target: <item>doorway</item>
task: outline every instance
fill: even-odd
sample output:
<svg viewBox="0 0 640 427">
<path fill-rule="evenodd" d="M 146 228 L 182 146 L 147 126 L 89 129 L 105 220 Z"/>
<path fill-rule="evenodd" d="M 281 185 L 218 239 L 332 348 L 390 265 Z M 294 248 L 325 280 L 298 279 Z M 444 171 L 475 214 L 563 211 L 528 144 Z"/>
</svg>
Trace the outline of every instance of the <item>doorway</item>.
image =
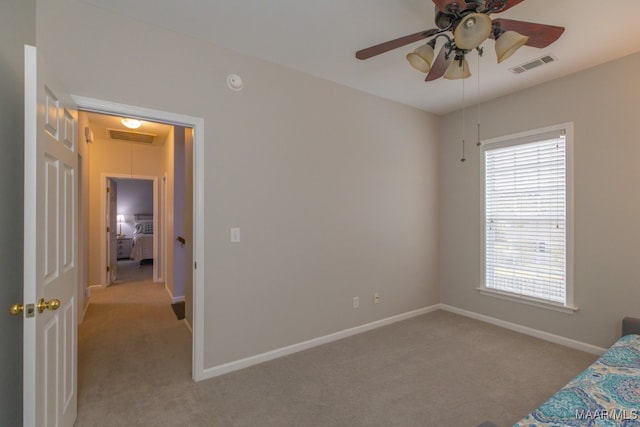
<svg viewBox="0 0 640 427">
<path fill-rule="evenodd" d="M 109 177 L 108 180 L 112 181 L 113 186 L 107 186 L 117 188 L 115 212 L 117 220 L 116 235 L 116 266 L 115 283 L 122 285 L 128 282 L 146 280 L 154 280 L 154 264 L 154 255 L 153 251 L 156 234 L 153 225 L 155 199 L 153 179 L 124 178 L 115 178 Z"/>
<path fill-rule="evenodd" d="M 150 273 L 149 279 L 157 283 L 164 282 L 163 265 L 165 264 L 162 247 L 165 243 L 165 229 L 162 222 L 157 218 L 160 216 L 159 203 L 165 196 L 159 192 L 158 176 L 134 175 L 96 171 L 92 174 L 100 174 L 100 197 L 103 202 L 99 214 L 104 222 L 98 230 L 106 230 L 105 234 L 90 229 L 90 236 L 100 240 L 101 247 L 99 267 L 102 272 L 101 286 L 106 287 L 123 280 L 121 266 L 128 267 L 135 265 Z M 94 241 L 93 250 L 96 255 L 98 244 Z M 92 280 L 96 282 L 95 272 Z M 135 261 L 131 263 L 124 262 L 128 260 Z"/>
<path fill-rule="evenodd" d="M 204 193 L 202 189 L 204 181 L 204 159 L 201 154 L 204 148 L 204 122 L 201 118 L 148 109 L 77 96 L 72 96 L 80 111 L 136 118 L 169 124 L 182 130 L 179 134 L 184 136 L 184 152 L 190 160 L 190 170 L 185 175 L 184 183 L 192 188 L 190 192 L 185 192 L 191 200 L 184 200 L 184 206 L 189 210 L 183 214 L 190 219 L 190 225 L 183 230 L 185 235 L 174 236 L 172 232 L 166 234 L 164 251 L 170 252 L 176 246 L 188 250 L 190 255 L 186 260 L 184 292 L 186 307 L 186 317 L 187 325 L 192 332 L 192 379 L 197 380 L 204 379 L 203 358 L 203 344 L 204 340 L 203 327 L 204 267 L 199 258 L 204 250 L 203 236 L 199 230 L 204 230 Z M 170 210 L 171 206 L 168 196 L 165 201 L 159 201 L 159 213 L 164 209 Z M 160 179 L 158 185 L 165 182 L 164 178 Z M 171 182 L 167 179 L 167 187 L 171 187 Z M 160 271 L 167 271 L 169 264 L 165 267 Z M 166 260 L 173 259 L 167 253 Z M 166 224 L 170 225 L 171 221 L 166 220 Z M 176 238 L 181 236 L 182 242 Z M 167 212 L 164 217 L 170 217 Z M 136 150 L 132 148 L 134 155 Z"/>
</svg>

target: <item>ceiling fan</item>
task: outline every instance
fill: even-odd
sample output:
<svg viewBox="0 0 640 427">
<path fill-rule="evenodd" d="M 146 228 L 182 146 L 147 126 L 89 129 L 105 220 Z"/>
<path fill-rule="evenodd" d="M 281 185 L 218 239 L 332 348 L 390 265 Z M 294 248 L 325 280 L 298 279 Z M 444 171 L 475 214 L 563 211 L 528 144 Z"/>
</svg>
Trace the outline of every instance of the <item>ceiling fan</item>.
<svg viewBox="0 0 640 427">
<path fill-rule="evenodd" d="M 463 79 L 471 76 L 466 55 L 475 49 L 481 57 L 483 53 L 482 43 L 489 38 L 495 39 L 495 47 L 498 63 L 502 62 L 524 45 L 539 48 L 545 48 L 561 36 L 566 28 L 555 26 L 508 19 L 491 19 L 489 15 L 506 11 L 525 0 L 433 0 L 436 12 L 435 23 L 437 27 L 395 39 L 357 51 L 355 57 L 364 60 L 423 39 L 431 38 L 428 42 L 407 55 L 407 59 L 413 68 L 427 74 L 425 81 L 430 81 L 442 77 L 446 79 Z M 445 42 L 434 62 L 436 40 L 444 37 Z"/>
</svg>

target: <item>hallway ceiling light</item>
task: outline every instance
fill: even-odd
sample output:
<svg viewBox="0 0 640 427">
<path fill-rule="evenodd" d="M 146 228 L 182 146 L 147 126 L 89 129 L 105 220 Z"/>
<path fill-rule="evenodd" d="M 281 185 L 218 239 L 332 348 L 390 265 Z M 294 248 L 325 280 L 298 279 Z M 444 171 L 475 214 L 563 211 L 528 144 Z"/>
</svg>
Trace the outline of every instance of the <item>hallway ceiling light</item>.
<svg viewBox="0 0 640 427">
<path fill-rule="evenodd" d="M 125 127 L 132 129 L 136 129 L 142 126 L 142 121 L 140 120 L 128 118 L 123 118 L 122 117 L 121 122 Z"/>
</svg>

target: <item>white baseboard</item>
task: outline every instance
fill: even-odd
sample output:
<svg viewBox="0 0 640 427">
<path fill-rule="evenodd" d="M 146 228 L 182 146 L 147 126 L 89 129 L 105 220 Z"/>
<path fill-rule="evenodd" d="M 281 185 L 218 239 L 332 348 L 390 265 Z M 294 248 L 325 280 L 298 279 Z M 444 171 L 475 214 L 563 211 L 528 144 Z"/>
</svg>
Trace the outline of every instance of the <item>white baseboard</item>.
<svg viewBox="0 0 640 427">
<path fill-rule="evenodd" d="M 184 319 L 183 320 L 183 321 L 190 333 L 193 335 L 193 331 L 191 326 L 187 320 L 186 318 Z"/>
<path fill-rule="evenodd" d="M 439 304 L 431 306 L 383 319 L 316 338 L 245 358 L 202 370 L 204 375 L 197 381 L 211 378 L 281 357 L 335 341 L 404 320 L 435 311 L 440 309 Z"/>
<path fill-rule="evenodd" d="M 527 335 L 599 356 L 604 353 L 606 349 L 579 341 L 509 322 L 444 304 L 436 304 L 431 306 L 394 316 L 316 338 L 238 360 L 209 368 L 203 369 L 203 376 L 198 381 L 211 378 L 301 351 L 345 338 L 397 322 L 439 310 L 447 311 Z M 189 324 L 185 320 L 185 323 L 190 330 Z"/>
<path fill-rule="evenodd" d="M 585 352 L 597 355 L 602 355 L 607 349 L 596 346 L 564 337 L 517 324 L 466 310 L 444 304 L 438 304 L 442 310 L 457 314 L 494 325 L 548 341 Z"/>
<path fill-rule="evenodd" d="M 85 302 L 84 307 L 81 314 L 80 318 L 78 322 L 79 324 L 83 323 L 86 313 L 90 304 L 90 301 L 88 296 L 84 301 Z"/>
<path fill-rule="evenodd" d="M 179 296 L 175 297 L 172 293 L 171 291 L 165 283 L 165 289 L 171 298 L 172 304 L 175 303 L 185 301 L 185 296 Z"/>
</svg>

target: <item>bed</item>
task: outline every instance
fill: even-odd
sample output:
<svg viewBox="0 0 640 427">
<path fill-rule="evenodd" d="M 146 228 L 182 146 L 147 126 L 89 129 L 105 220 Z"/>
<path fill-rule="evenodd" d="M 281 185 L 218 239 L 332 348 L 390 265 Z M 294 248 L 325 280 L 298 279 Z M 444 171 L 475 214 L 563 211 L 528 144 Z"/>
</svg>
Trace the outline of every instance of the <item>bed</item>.
<svg viewBox="0 0 640 427">
<path fill-rule="evenodd" d="M 621 338 L 595 362 L 571 381 L 539 407 L 514 425 L 520 427 L 537 426 L 541 427 L 562 426 L 640 426 L 640 335 L 626 335 Z"/>
<path fill-rule="evenodd" d="M 134 214 L 134 227 L 133 244 L 130 258 L 134 260 L 140 264 L 153 262 L 153 242 L 154 238 L 153 223 L 153 215 L 149 214 Z"/>
<path fill-rule="evenodd" d="M 622 337 L 617 341 L 599 358 L 541 405 L 515 424 L 514 427 L 534 427 L 603 426 L 611 427 L 618 426 L 627 427 L 640 426 L 640 334 L 640 319 L 624 318 L 622 329 Z M 481 427 L 497 426 L 493 423 L 484 422 Z"/>
</svg>

